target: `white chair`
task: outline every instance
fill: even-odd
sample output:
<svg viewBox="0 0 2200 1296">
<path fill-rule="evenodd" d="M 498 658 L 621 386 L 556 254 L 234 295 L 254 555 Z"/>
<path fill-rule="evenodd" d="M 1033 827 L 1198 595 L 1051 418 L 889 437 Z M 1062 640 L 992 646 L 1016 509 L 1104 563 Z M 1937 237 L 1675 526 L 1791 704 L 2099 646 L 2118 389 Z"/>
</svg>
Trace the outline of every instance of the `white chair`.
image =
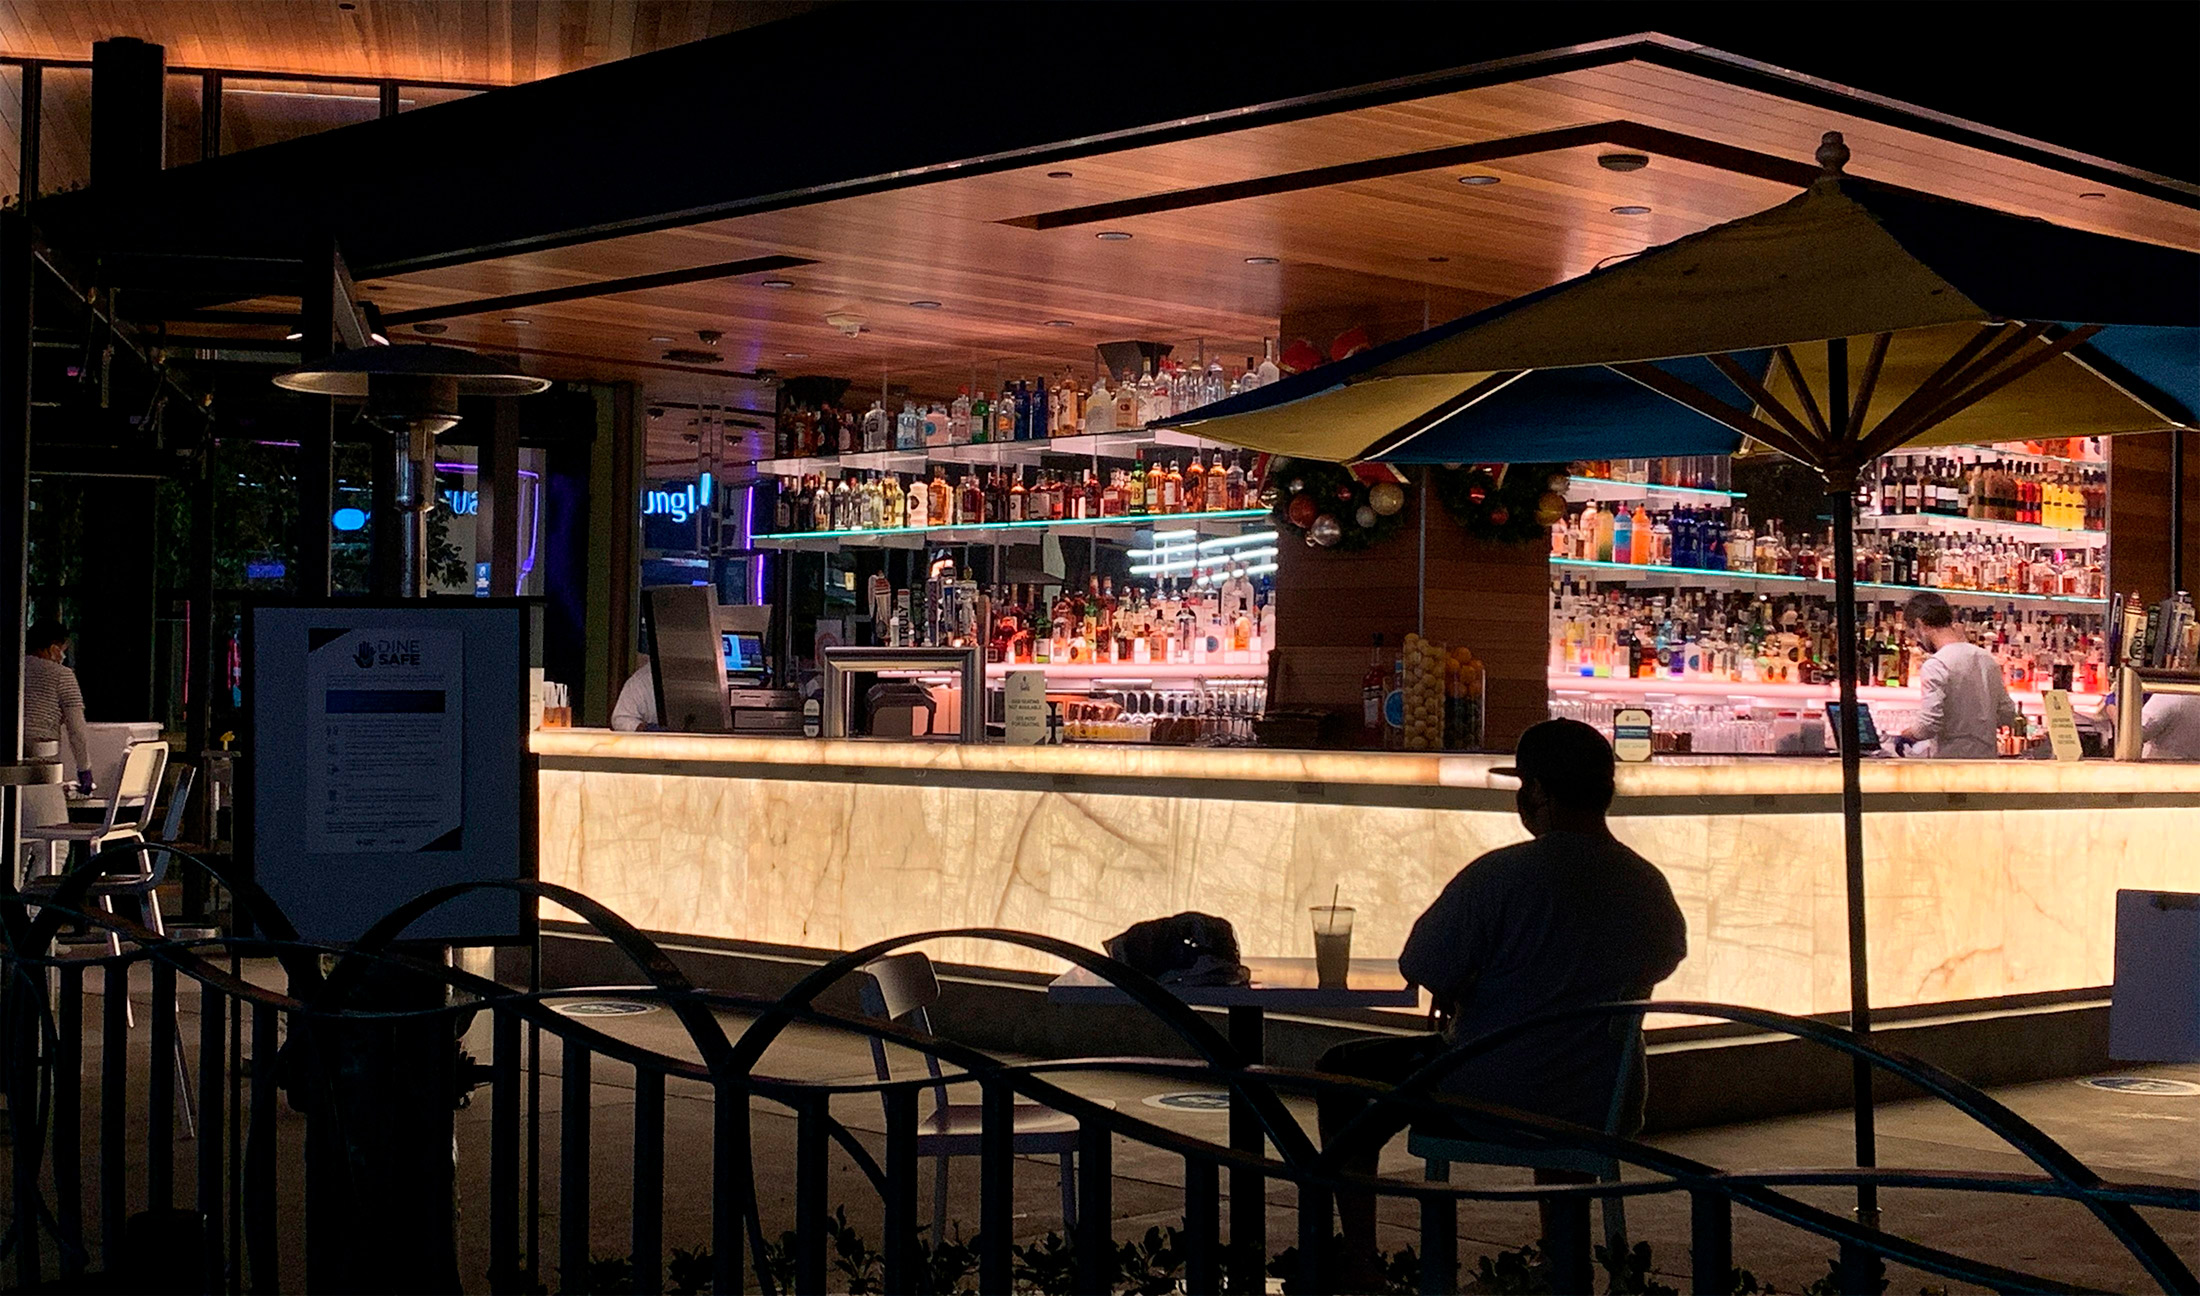
<svg viewBox="0 0 2200 1296">
<path fill-rule="evenodd" d="M 69 845 L 107 842 L 133 833 L 142 840 L 151 821 L 169 753 L 167 743 L 158 741 L 133 744 L 128 750 L 101 822 L 65 822 L 26 826 L 20 832 L 25 843 L 44 843 L 46 850 L 46 875 L 59 872 L 59 859 Z M 134 812 L 134 817 L 126 817 L 125 812 Z"/>
<path fill-rule="evenodd" d="M 938 1058 L 927 1052 L 924 1056 L 928 1072 L 936 1081 L 934 1111 L 919 1123 L 916 1155 L 937 1158 L 932 1239 L 936 1246 L 945 1232 L 950 1157 L 978 1155 L 982 1144 L 982 1104 L 951 1102 Z M 928 1010 L 940 998 L 940 988 L 928 957 L 919 951 L 892 955 L 862 966 L 860 992 L 864 1012 L 871 1017 L 906 1023 L 927 1034 L 932 1034 Z M 1075 1117 L 1019 1099 L 1014 1106 L 1012 1150 L 1017 1155 L 1058 1155 L 1065 1231 L 1074 1229 L 1076 1212 L 1075 1159 L 1079 1127 Z M 893 1079 L 885 1044 L 875 1037 L 870 1041 L 878 1080 Z M 1112 1100 L 1097 1100 L 1112 1108 Z"/>
<path fill-rule="evenodd" d="M 1497 1165 L 1581 1173 L 1605 1183 L 1621 1183 L 1620 1163 L 1614 1158 L 1582 1149 L 1524 1146 L 1476 1141 L 1413 1130 L 1408 1137 L 1408 1154 L 1423 1159 L 1426 1181 L 1449 1182 L 1451 1163 Z M 1607 1134 L 1621 1135 L 1633 1074 L 1643 1043 L 1639 1016 L 1609 1018 L 1615 1028 L 1623 1031 L 1618 1068 L 1604 1129 Z M 1614 1195 L 1601 1200 L 1607 1247 L 1614 1258 L 1626 1255 L 1628 1249 L 1623 1198 Z"/>
</svg>

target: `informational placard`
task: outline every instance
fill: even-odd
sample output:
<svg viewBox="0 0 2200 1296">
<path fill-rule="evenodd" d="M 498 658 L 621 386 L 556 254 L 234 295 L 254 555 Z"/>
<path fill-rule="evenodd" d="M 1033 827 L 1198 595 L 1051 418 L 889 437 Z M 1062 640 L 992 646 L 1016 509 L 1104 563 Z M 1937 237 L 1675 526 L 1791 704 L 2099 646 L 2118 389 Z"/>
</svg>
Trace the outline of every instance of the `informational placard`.
<svg viewBox="0 0 2200 1296">
<path fill-rule="evenodd" d="M 536 702 L 529 652 L 529 609 L 522 599 L 469 598 L 395 603 L 258 604 L 246 610 L 244 758 L 239 761 L 239 848 L 257 881 L 305 940 L 339 944 L 355 940 L 388 912 L 428 890 L 456 882 L 532 878 L 535 873 L 535 784 L 527 741 Z M 490 890 L 459 897 L 414 923 L 406 938 L 462 943 L 512 943 L 532 939 L 534 906 L 515 892 Z"/>
<path fill-rule="evenodd" d="M 464 780 L 448 777 L 441 753 L 465 751 L 464 636 L 457 628 L 369 627 L 340 632 L 318 629 L 309 632 L 306 694 L 307 754 L 304 814 L 306 849 L 325 854 L 462 849 Z"/>
<path fill-rule="evenodd" d="M 2082 746 L 2069 690 L 2051 689 L 2041 693 L 2043 711 L 2053 758 L 2058 761 L 2079 761 L 2082 755 Z"/>
<path fill-rule="evenodd" d="M 1618 761 L 1632 763 L 1646 762 L 1651 759 L 1653 752 L 1652 731 L 1653 717 L 1649 710 L 1642 708 L 1620 708 L 1613 715 L 1613 748 Z"/>
<path fill-rule="evenodd" d="M 1004 714 L 1007 743 L 1011 745 L 1042 745 L 1048 741 L 1048 711 L 1046 701 L 1046 673 L 1038 670 L 1012 670 L 1006 674 L 1004 689 Z"/>
</svg>

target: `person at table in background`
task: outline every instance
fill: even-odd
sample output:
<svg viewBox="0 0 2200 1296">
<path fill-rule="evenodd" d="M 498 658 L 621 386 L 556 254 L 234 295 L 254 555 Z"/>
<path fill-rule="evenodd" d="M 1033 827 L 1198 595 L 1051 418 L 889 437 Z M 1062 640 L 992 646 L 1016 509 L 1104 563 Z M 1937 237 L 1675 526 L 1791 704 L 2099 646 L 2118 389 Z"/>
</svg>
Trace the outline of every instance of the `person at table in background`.
<svg viewBox="0 0 2200 1296">
<path fill-rule="evenodd" d="M 72 639 L 68 629 L 55 620 L 36 623 L 26 636 L 23 669 L 23 737 L 26 754 L 60 754 L 60 744 L 65 738 L 78 775 L 77 791 L 87 798 L 97 790 L 90 766 L 91 748 L 80 685 L 73 671 L 63 662 Z M 65 790 L 57 784 L 26 788 L 22 799 L 24 824 L 31 826 L 68 821 Z M 42 744 L 55 745 L 49 753 Z"/>
<path fill-rule="evenodd" d="M 639 666 L 623 685 L 611 714 L 610 727 L 616 731 L 630 732 L 654 729 L 659 725 L 656 693 L 649 656 L 638 656 Z"/>
<path fill-rule="evenodd" d="M 1966 632 L 1954 622 L 1953 609 L 1941 594 L 1926 592 L 1911 597 L 1903 613 L 1928 655 L 1919 672 L 1922 703 L 1909 728 L 1891 737 L 1896 753 L 1938 758 L 1994 759 L 1999 754 L 1998 729 L 2014 724 L 2019 713 L 2007 690 L 2000 665 L 1991 653 L 1971 643 Z"/>
<path fill-rule="evenodd" d="M 1403 976 L 1430 992 L 1444 1024 L 1439 1034 L 1348 1041 L 1326 1052 L 1320 1070 L 1395 1084 L 1453 1047 L 1543 1013 L 1645 997 L 1677 967 L 1687 952 L 1686 922 L 1660 869 L 1613 838 L 1605 818 L 1614 795 L 1615 758 L 1603 734 L 1577 721 L 1552 719 L 1523 733 L 1510 769 L 1520 780 L 1515 807 L 1533 840 L 1486 853 L 1460 871 L 1416 923 L 1399 958 Z M 1640 1019 L 1585 1016 L 1543 1026 L 1463 1062 L 1440 1086 L 1444 1091 L 1604 1129 L 1617 1096 L 1624 1104 L 1619 1133 L 1633 1134 L 1641 1124 L 1646 1081 L 1639 1046 L 1628 1076 L 1620 1076 L 1620 1062 L 1632 1035 L 1639 1044 Z M 1375 1254 L 1373 1194 L 1337 1194 L 1346 1244 L 1337 1279 L 1349 1290 L 1370 1290 Z M 1368 1104 L 1341 1094 L 1321 1101 L 1319 1119 L 1325 1146 Z M 1392 1126 L 1339 1168 L 1370 1173 Z M 1537 1182 L 1579 1182 L 1565 1171 L 1537 1171 Z"/>
</svg>

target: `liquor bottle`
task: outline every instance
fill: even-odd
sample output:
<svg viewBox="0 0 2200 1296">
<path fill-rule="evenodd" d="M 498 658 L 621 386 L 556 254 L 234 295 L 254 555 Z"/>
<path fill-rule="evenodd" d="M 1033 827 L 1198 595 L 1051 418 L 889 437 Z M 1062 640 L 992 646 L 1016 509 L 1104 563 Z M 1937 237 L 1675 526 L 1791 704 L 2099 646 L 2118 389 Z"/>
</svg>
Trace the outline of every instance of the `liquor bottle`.
<svg viewBox="0 0 2200 1296">
<path fill-rule="evenodd" d="M 1220 452 L 1216 451 L 1207 473 L 1204 485 L 1204 509 L 1213 513 L 1237 506 L 1230 505 L 1227 477 Z"/>
<path fill-rule="evenodd" d="M 1650 516 L 1645 505 L 1639 501 L 1631 517 L 1631 542 L 1630 547 L 1631 561 L 1637 565 L 1645 565 L 1658 561 L 1654 555 L 1654 534 Z"/>
<path fill-rule="evenodd" d="M 1118 386 L 1115 393 L 1115 406 L 1112 421 L 1112 430 L 1119 431 L 1133 430 L 1142 426 L 1138 389 L 1133 383 L 1126 381 Z"/>
<path fill-rule="evenodd" d="M 1264 339 L 1265 355 L 1258 368 L 1259 385 L 1264 387 L 1280 380 L 1280 370 L 1276 361 L 1276 340 L 1272 338 Z"/>
<path fill-rule="evenodd" d="M 964 444 L 969 441 L 973 406 L 969 387 L 965 385 L 958 388 L 958 395 L 949 405 L 948 443 L 953 444 Z"/>
<path fill-rule="evenodd" d="M 1087 436 L 1115 431 L 1115 395 L 1109 387 L 1106 374 L 1097 377 L 1086 404 L 1083 431 Z"/>
<path fill-rule="evenodd" d="M 1247 508 L 1248 487 L 1246 475 L 1241 464 L 1241 456 L 1233 454 L 1226 476 L 1224 501 L 1225 509 L 1235 511 Z"/>
<path fill-rule="evenodd" d="M 1632 548 L 1633 527 L 1632 516 L 1624 507 L 1616 507 L 1612 516 L 1612 540 L 1609 561 L 1618 564 L 1628 564 L 1633 561 Z"/>
<path fill-rule="evenodd" d="M 967 471 L 963 474 L 956 513 L 956 525 L 977 525 L 985 522 L 985 497 L 983 487 L 978 477 L 973 473 Z"/>
<path fill-rule="evenodd" d="M 1185 512 L 1184 495 L 1184 475 L 1174 461 L 1170 461 L 1165 472 L 1161 472 L 1161 504 L 1158 511 L 1169 516 Z M 1156 460 L 1155 471 L 1160 472 L 1161 464 Z"/>
<path fill-rule="evenodd" d="M 930 527 L 945 527 L 955 524 L 955 492 L 946 477 L 945 466 L 934 465 L 933 477 L 927 488 L 929 498 L 925 512 Z"/>
<path fill-rule="evenodd" d="M 1133 466 L 1124 476 L 1122 487 L 1123 512 L 1127 515 L 1144 514 L 1148 512 L 1146 493 L 1146 475 L 1142 468 Z"/>
<path fill-rule="evenodd" d="M 1018 432 L 1019 426 L 1027 426 L 1018 396 L 1012 384 L 1003 384 L 994 399 L 992 442 L 1003 443 L 1020 439 Z"/>
<path fill-rule="evenodd" d="M 1204 512 L 1208 507 L 1206 500 L 1206 473 L 1199 454 L 1195 450 L 1182 474 L 1181 512 Z"/>
<path fill-rule="evenodd" d="M 928 526 L 928 514 L 930 494 L 922 478 L 913 476 L 907 488 L 902 515 L 902 524 L 909 528 L 922 528 Z"/>
<path fill-rule="evenodd" d="M 1028 507 L 1030 496 L 1025 483 L 1021 466 L 1014 470 L 1014 480 L 1008 491 L 1006 520 L 1014 522 L 1029 520 Z"/>
<path fill-rule="evenodd" d="M 1363 676 L 1362 696 L 1363 716 L 1363 743 L 1371 747 L 1379 745 L 1383 738 L 1383 712 L 1386 680 L 1382 634 L 1374 634 L 1369 665 Z"/>
</svg>

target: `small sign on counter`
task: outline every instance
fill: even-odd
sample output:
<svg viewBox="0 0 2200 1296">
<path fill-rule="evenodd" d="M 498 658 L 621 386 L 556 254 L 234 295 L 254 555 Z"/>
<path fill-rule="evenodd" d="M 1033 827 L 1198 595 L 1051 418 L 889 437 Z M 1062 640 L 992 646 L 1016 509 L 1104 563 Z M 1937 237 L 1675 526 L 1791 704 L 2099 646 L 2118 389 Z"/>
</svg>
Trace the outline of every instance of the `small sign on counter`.
<svg viewBox="0 0 2200 1296">
<path fill-rule="evenodd" d="M 2082 755 L 2082 745 L 2077 727 L 2070 691 L 2062 689 L 2051 689 L 2042 692 L 2041 699 L 2053 758 L 2058 761 L 2079 761 Z"/>
<path fill-rule="evenodd" d="M 1046 673 L 1041 670 L 1012 670 L 1006 674 L 1004 689 L 1004 715 L 1007 744 L 1012 745 L 1042 745 L 1049 741 L 1048 711 L 1046 697 Z"/>
<path fill-rule="evenodd" d="M 1616 757 L 1620 762 L 1637 763 L 1649 761 L 1653 753 L 1652 731 L 1653 719 L 1651 711 L 1645 708 L 1619 708 L 1613 715 L 1613 746 Z"/>
</svg>

